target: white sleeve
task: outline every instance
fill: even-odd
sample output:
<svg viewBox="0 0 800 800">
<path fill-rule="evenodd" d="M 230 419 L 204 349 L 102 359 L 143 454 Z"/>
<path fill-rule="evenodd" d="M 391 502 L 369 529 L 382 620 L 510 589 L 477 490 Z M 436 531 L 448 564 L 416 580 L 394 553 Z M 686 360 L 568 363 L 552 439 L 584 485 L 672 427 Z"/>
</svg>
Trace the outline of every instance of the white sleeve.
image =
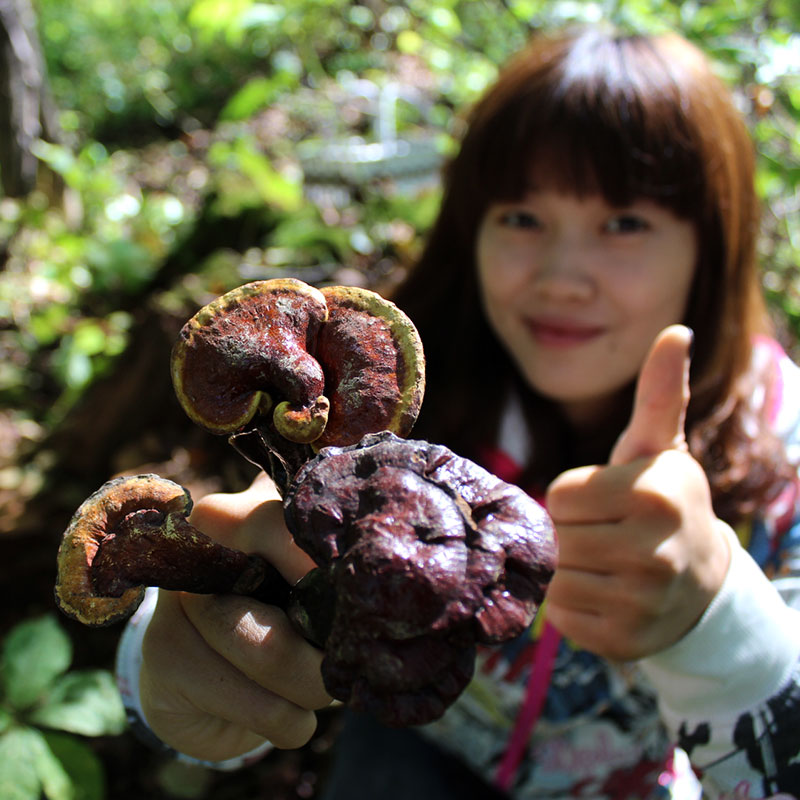
<svg viewBox="0 0 800 800">
<path fill-rule="evenodd" d="M 741 546 L 732 530 L 725 525 L 730 539 L 731 563 L 722 587 L 696 626 L 675 645 L 640 662 L 641 669 L 657 691 L 662 719 L 675 738 L 680 740 L 703 728 L 705 733 L 693 741 L 692 763 L 701 768 L 724 762 L 734 749 L 735 727 L 743 716 L 771 702 L 797 680 L 800 655 L 800 612 L 790 607 L 748 553 Z"/>
</svg>

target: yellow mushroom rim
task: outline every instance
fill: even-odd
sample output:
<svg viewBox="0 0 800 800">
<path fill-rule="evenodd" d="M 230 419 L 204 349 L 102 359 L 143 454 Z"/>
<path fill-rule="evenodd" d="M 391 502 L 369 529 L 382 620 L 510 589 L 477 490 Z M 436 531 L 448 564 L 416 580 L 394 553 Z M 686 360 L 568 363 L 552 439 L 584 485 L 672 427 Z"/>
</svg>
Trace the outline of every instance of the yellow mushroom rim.
<svg viewBox="0 0 800 800">
<path fill-rule="evenodd" d="M 326 396 L 320 394 L 310 406 L 298 409 L 287 401 L 280 402 L 275 408 L 273 414 L 273 421 L 278 432 L 285 438 L 291 441 L 304 444 L 312 443 L 322 435 L 327 423 L 331 404 Z"/>
<path fill-rule="evenodd" d="M 128 617 L 143 600 L 145 586 L 128 589 L 119 597 L 101 597 L 94 592 L 91 576 L 91 565 L 104 537 L 113 531 L 116 525 L 134 510 L 142 508 L 143 498 L 147 498 L 147 504 L 165 513 L 174 512 L 187 516 L 193 503 L 185 488 L 152 473 L 110 480 L 83 502 L 73 516 L 62 538 L 57 557 L 58 572 L 55 590 L 56 603 L 64 613 L 85 625 L 96 627 L 108 625 Z"/>
<path fill-rule="evenodd" d="M 277 432 L 286 439 L 316 447 L 351 444 L 367 433 L 386 429 L 405 437 L 416 420 L 424 393 L 425 377 L 423 347 L 413 322 L 394 304 L 376 292 L 358 287 L 333 286 L 319 290 L 297 279 L 271 279 L 242 285 L 201 308 L 185 325 L 173 350 L 171 365 L 174 390 L 187 415 L 198 425 L 215 434 L 240 433 L 258 415 L 270 413 Z"/>
</svg>

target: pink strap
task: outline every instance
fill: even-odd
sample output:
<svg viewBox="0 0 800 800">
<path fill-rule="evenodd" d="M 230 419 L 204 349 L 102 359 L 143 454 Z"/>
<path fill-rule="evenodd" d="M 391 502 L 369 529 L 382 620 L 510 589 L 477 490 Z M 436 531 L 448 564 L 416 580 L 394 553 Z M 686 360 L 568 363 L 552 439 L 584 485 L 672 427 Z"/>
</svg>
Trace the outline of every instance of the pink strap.
<svg viewBox="0 0 800 800">
<path fill-rule="evenodd" d="M 561 637 L 559 633 L 549 622 L 545 621 L 542 633 L 537 643 L 530 675 L 527 683 L 525 697 L 516 721 L 505 752 L 495 775 L 495 786 L 506 792 L 511 786 L 531 734 L 540 716 L 548 688 Z"/>
</svg>

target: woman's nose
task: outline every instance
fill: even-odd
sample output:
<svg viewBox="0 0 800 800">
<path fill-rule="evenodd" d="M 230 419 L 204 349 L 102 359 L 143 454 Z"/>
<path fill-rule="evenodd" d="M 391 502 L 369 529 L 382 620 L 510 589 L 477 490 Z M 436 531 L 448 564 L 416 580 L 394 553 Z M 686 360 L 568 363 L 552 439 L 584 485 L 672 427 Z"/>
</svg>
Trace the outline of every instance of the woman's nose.
<svg viewBox="0 0 800 800">
<path fill-rule="evenodd" d="M 583 244 L 575 242 L 554 242 L 541 253 L 541 258 L 534 271 L 533 280 L 537 292 L 544 298 L 566 302 L 584 302 L 593 298 L 596 290 L 595 280 L 591 268 L 591 255 Z"/>
</svg>

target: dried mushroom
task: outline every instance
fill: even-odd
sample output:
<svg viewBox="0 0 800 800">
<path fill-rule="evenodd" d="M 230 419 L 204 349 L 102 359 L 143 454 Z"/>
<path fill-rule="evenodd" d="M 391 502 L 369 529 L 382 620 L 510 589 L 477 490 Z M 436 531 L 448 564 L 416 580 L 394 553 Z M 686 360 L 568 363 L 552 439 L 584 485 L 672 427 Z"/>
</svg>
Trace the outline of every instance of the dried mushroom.
<svg viewBox="0 0 800 800">
<path fill-rule="evenodd" d="M 297 463 L 297 445 L 345 445 L 355 443 L 367 432 L 387 430 L 406 436 L 416 420 L 424 390 L 424 355 L 416 329 L 397 307 L 373 291 L 355 287 L 328 287 L 321 291 L 293 278 L 256 281 L 234 289 L 201 309 L 184 326 L 172 354 L 172 378 L 178 400 L 193 421 L 213 433 L 240 436 L 244 432 L 256 430 L 266 442 L 265 448 L 291 464 Z M 314 453 L 301 450 L 301 461 Z"/>
<path fill-rule="evenodd" d="M 275 568 L 258 555 L 248 555 L 220 544 L 190 525 L 186 519 L 193 505 L 187 489 L 152 473 L 110 480 L 83 502 L 74 515 L 62 538 L 57 557 L 58 574 L 55 591 L 57 603 L 63 612 L 86 625 L 96 627 L 108 625 L 129 617 L 142 601 L 147 586 L 201 593 L 232 593 L 258 597 L 266 602 L 286 604 L 288 596 L 288 587 Z"/>
</svg>

